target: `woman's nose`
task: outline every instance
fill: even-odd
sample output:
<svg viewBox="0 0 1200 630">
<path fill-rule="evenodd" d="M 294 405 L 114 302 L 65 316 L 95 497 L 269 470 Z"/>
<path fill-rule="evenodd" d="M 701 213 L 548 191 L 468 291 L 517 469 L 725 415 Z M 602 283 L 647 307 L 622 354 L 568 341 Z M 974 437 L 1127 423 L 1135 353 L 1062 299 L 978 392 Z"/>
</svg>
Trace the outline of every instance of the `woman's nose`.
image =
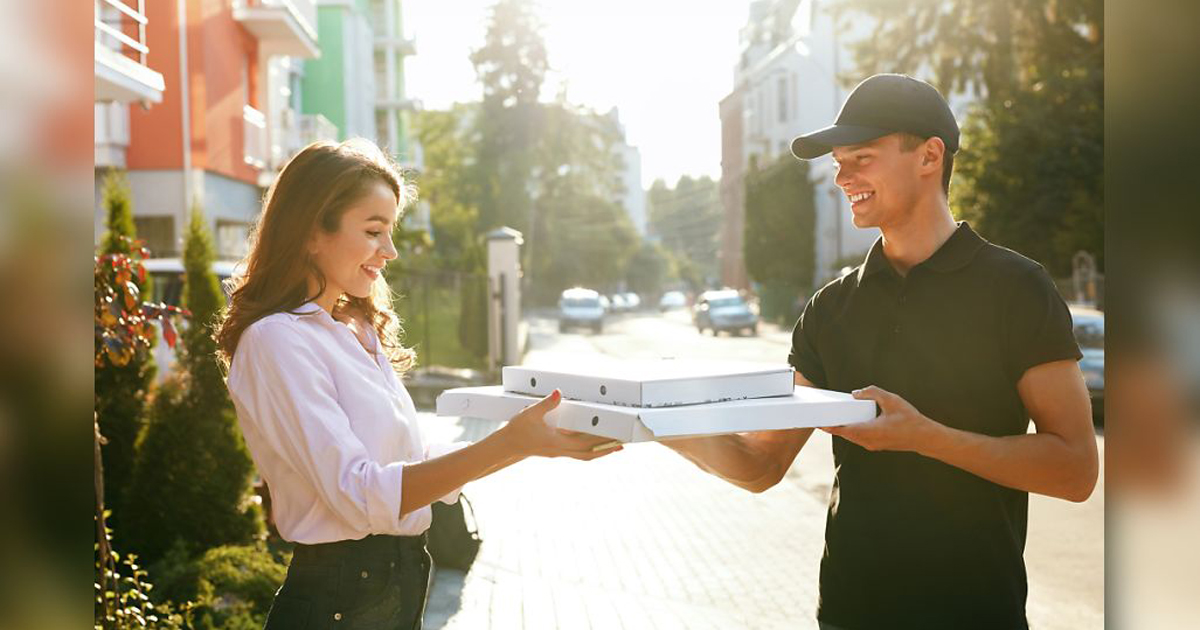
<svg viewBox="0 0 1200 630">
<path fill-rule="evenodd" d="M 398 254 L 397 250 L 391 238 L 387 238 L 381 250 L 381 253 L 385 259 L 390 260 L 397 258 Z"/>
</svg>

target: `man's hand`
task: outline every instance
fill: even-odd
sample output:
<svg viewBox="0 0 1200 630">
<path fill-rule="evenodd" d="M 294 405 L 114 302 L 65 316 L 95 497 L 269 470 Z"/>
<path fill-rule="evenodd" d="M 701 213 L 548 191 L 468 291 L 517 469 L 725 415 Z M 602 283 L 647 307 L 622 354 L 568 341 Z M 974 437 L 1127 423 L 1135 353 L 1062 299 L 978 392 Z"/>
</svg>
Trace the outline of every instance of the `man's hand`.
<svg viewBox="0 0 1200 630">
<path fill-rule="evenodd" d="M 922 414 L 909 403 L 899 396 L 875 386 L 869 387 L 852 392 L 855 399 L 876 401 L 881 413 L 873 420 L 863 423 L 821 429 L 831 434 L 842 437 L 870 451 L 910 451 L 919 452 L 941 425 Z"/>
</svg>

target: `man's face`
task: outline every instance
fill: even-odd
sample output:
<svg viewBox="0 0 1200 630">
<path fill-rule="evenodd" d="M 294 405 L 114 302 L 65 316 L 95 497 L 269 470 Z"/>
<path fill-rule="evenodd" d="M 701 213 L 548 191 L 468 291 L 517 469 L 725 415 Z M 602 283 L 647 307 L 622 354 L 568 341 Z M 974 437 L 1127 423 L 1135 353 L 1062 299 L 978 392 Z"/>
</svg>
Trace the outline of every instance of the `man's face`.
<svg viewBox="0 0 1200 630">
<path fill-rule="evenodd" d="M 854 226 L 861 228 L 887 226 L 903 219 L 911 212 L 917 200 L 920 182 L 921 150 L 904 151 L 900 134 L 891 134 L 863 144 L 833 148 L 833 157 L 837 165 L 836 185 L 843 190 L 851 204 Z"/>
</svg>

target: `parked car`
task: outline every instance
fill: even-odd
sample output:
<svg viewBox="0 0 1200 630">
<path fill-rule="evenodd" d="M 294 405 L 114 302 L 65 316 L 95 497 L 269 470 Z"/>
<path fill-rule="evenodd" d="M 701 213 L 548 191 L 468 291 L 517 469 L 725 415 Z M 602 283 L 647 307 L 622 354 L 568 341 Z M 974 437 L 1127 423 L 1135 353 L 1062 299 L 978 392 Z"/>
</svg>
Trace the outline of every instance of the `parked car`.
<svg viewBox="0 0 1200 630">
<path fill-rule="evenodd" d="M 727 290 L 708 291 L 700 295 L 693 308 L 693 320 L 699 332 L 703 333 L 705 329 L 712 329 L 714 336 L 723 330 L 735 334 L 740 334 L 743 330 L 752 335 L 757 334 L 758 316 L 746 301 L 736 290 Z"/>
<path fill-rule="evenodd" d="M 597 333 L 602 332 L 605 314 L 605 310 L 601 302 L 599 293 L 593 290 L 582 288 L 572 288 L 563 292 L 559 302 L 559 331 L 563 332 L 572 326 L 588 327 Z"/>
<path fill-rule="evenodd" d="M 610 300 L 611 304 L 611 311 L 618 313 L 624 312 L 629 309 L 629 305 L 624 295 L 620 293 L 613 293 Z"/>
<path fill-rule="evenodd" d="M 637 293 L 631 292 L 627 292 L 622 294 L 625 300 L 627 310 L 633 311 L 641 307 L 641 300 Z"/>
<path fill-rule="evenodd" d="M 1083 355 L 1079 362 L 1092 404 L 1093 421 L 1096 426 L 1104 427 L 1104 388 L 1105 384 L 1104 367 L 1104 315 L 1101 311 L 1080 307 L 1070 307 L 1075 338 Z"/>
<path fill-rule="evenodd" d="M 683 308 L 687 306 L 687 298 L 681 291 L 668 291 L 660 298 L 659 305 L 659 310 L 663 313 L 673 309 Z"/>
<path fill-rule="evenodd" d="M 606 313 L 611 312 L 612 308 L 611 300 L 606 296 L 600 293 L 599 298 L 602 307 Z"/>
<path fill-rule="evenodd" d="M 182 306 L 184 283 L 184 268 L 181 258 L 152 258 L 143 261 L 143 266 L 146 271 L 148 283 L 151 288 L 150 300 L 154 302 L 162 302 L 172 306 Z M 157 376 L 160 382 L 168 375 L 175 360 L 175 352 L 166 342 L 162 334 L 159 334 L 158 342 L 153 352 L 155 361 L 158 367 Z M 228 301 L 229 294 L 224 282 L 234 275 L 242 273 L 244 268 L 240 263 L 228 261 L 214 261 L 212 268 Z M 182 329 L 187 327 L 187 318 L 182 318 L 177 322 Z"/>
</svg>

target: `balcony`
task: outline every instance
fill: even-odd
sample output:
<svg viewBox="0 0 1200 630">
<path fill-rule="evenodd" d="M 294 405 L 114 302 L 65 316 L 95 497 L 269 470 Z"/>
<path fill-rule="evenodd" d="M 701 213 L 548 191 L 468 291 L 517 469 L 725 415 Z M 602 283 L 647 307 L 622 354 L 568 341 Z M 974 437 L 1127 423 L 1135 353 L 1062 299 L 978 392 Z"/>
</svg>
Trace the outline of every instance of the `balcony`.
<svg viewBox="0 0 1200 630">
<path fill-rule="evenodd" d="M 233 0 L 233 18 L 258 39 L 262 48 L 267 54 L 311 58 L 317 58 L 320 52 L 317 43 L 317 9 L 315 0 Z"/>
<path fill-rule="evenodd" d="M 264 169 L 267 162 L 267 130 L 266 119 L 263 113 L 246 104 L 243 108 L 244 138 L 244 161 L 251 166 L 260 169 Z"/>
<path fill-rule="evenodd" d="M 144 0 L 138 0 L 136 9 L 118 0 L 94 0 L 95 54 L 95 100 L 103 102 L 161 102 L 165 83 L 161 74 L 150 69 L 147 65 L 148 48 L 146 44 L 146 30 L 147 20 L 144 10 Z"/>
<path fill-rule="evenodd" d="M 377 49 L 393 49 L 402 56 L 412 56 L 416 55 L 416 45 L 414 39 L 394 36 L 380 35 L 375 38 L 374 42 Z"/>
<path fill-rule="evenodd" d="M 310 144 L 319 140 L 338 141 L 338 127 L 321 114 L 298 114 L 289 109 L 283 112 L 279 137 L 280 141 L 272 147 L 272 166 L 275 170 L 279 169 L 298 152 Z"/>
<path fill-rule="evenodd" d="M 94 121 L 95 149 L 95 167 L 126 168 L 126 152 L 130 143 L 129 128 L 129 107 L 128 103 L 112 102 L 94 103 L 95 117 Z"/>
</svg>

